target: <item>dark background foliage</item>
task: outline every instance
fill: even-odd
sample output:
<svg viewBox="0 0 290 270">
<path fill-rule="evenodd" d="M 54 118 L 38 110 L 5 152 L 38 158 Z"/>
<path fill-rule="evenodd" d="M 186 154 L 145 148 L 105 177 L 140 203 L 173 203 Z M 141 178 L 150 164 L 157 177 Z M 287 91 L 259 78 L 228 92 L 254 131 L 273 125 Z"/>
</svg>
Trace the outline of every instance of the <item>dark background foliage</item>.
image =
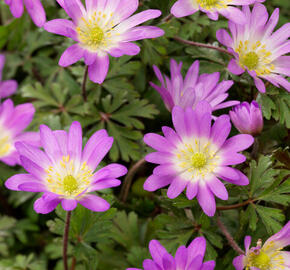
<svg viewBox="0 0 290 270">
<path fill-rule="evenodd" d="M 80 206 L 73 213 L 70 234 L 69 256 L 72 268 L 77 270 L 106 269 L 122 270 L 128 267 L 141 267 L 143 260 L 149 257 L 148 242 L 152 239 L 158 239 L 173 255 L 179 245 L 185 245 L 197 236 L 203 235 L 207 240 L 207 259 L 216 259 L 218 270 L 233 269 L 232 260 L 237 254 L 233 251 L 216 225 L 217 215 L 242 247 L 245 235 L 252 235 L 255 242 L 259 238 L 266 239 L 281 228 L 289 218 L 289 177 L 290 157 L 288 152 L 290 119 L 289 109 L 290 99 L 286 91 L 267 85 L 267 94 L 258 94 L 251 78 L 246 75 L 237 77 L 227 71 L 228 56 L 216 51 L 184 45 L 174 40 L 175 35 L 193 41 L 218 45 L 215 36 L 216 29 L 227 27 L 227 20 L 211 21 L 202 13 L 180 19 L 166 18 L 174 1 L 164 0 L 140 0 L 140 9 L 157 8 L 163 11 L 162 17 L 151 22 L 165 30 L 165 36 L 158 39 L 139 42 L 141 53 L 137 56 L 111 59 L 110 72 L 102 85 L 87 82 L 88 102 L 84 103 L 81 94 L 81 87 L 85 66 L 81 61 L 65 70 L 57 65 L 62 52 L 71 44 L 71 40 L 48 33 L 34 26 L 26 13 L 21 19 L 13 19 L 6 5 L 0 1 L 0 50 L 5 52 L 7 59 L 3 78 L 15 78 L 19 83 L 19 90 L 13 98 L 15 103 L 32 102 L 38 111 L 29 129 L 37 131 L 40 124 L 46 124 L 55 129 L 67 129 L 73 120 L 80 121 L 84 129 L 85 141 L 99 128 L 106 128 L 115 141 L 112 149 L 102 165 L 113 161 L 121 163 L 130 168 L 149 151 L 142 141 L 143 134 L 150 132 L 160 132 L 163 125 L 171 125 L 170 113 L 166 110 L 158 93 L 149 86 L 149 81 L 157 82 L 152 69 L 153 64 L 158 65 L 163 72 L 169 72 L 169 60 L 173 58 L 184 63 L 184 72 L 196 58 L 201 62 L 201 73 L 220 72 L 222 79 L 233 79 L 236 83 L 230 90 L 230 98 L 242 101 L 250 101 L 255 98 L 262 105 L 265 123 L 263 132 L 259 138 L 259 150 L 256 159 L 249 148 L 247 162 L 237 167 L 249 176 L 251 185 L 244 187 L 226 185 L 230 195 L 229 201 L 216 200 L 220 210 L 213 219 L 204 215 L 195 199 L 189 202 L 183 194 L 174 200 L 167 199 L 165 190 L 152 193 L 142 190 L 143 181 L 152 173 L 152 165 L 141 162 L 132 178 L 122 179 L 122 187 L 104 191 L 101 195 L 112 203 L 112 208 L 104 213 L 93 213 Z M 0 270 L 25 270 L 62 269 L 61 251 L 65 212 L 60 208 L 48 215 L 37 215 L 33 209 L 33 202 L 40 195 L 24 192 L 14 192 L 5 190 L 3 183 L 10 176 L 23 171 L 21 167 L 9 167 L 0 163 Z M 278 6 L 281 10 L 279 27 L 289 20 L 290 1 L 282 0 L 265 1 L 270 13 Z M 44 0 L 48 20 L 66 16 L 53 0 Z M 228 204 L 241 206 L 230 210 Z M 233 127 L 231 135 L 238 134 Z M 218 114 L 229 112 L 225 109 Z"/>
</svg>

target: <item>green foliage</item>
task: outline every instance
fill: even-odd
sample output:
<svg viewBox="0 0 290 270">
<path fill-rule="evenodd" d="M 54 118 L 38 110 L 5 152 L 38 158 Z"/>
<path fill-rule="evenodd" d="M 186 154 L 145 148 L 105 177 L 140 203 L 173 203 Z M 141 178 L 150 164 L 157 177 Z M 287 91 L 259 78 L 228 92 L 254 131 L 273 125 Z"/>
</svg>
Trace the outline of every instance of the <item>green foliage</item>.
<svg viewBox="0 0 290 270">
<path fill-rule="evenodd" d="M 156 65 L 165 73 L 169 74 L 169 62 L 171 58 L 183 62 L 183 75 L 194 60 L 200 60 L 200 73 L 221 72 L 221 80 L 234 80 L 235 84 L 229 91 L 229 100 L 251 101 L 255 98 L 263 108 L 264 128 L 262 134 L 256 138 L 258 142 L 257 153 L 251 149 L 245 152 L 248 161 L 235 167 L 248 176 L 250 183 L 247 187 L 225 183 L 230 197 L 227 201 L 216 199 L 218 214 L 211 219 L 203 213 L 196 199 L 188 200 L 184 193 L 172 200 L 166 196 L 166 189 L 154 192 L 143 191 L 144 180 L 152 173 L 153 166 L 147 163 L 138 169 L 132 177 L 132 183 L 127 200 L 120 200 L 120 188 L 104 191 L 100 194 L 112 205 L 111 209 L 103 213 L 95 213 L 79 205 L 72 213 L 68 249 L 69 265 L 75 264 L 75 270 L 123 270 L 129 267 L 142 268 L 143 259 L 150 258 L 148 247 L 150 240 L 157 238 L 173 256 L 179 246 L 189 244 L 195 237 L 204 236 L 207 242 L 206 260 L 217 260 L 216 270 L 233 270 L 232 259 L 237 256 L 217 225 L 217 215 L 242 248 L 245 235 L 252 235 L 254 244 L 259 238 L 265 240 L 280 229 L 289 218 L 290 188 L 289 176 L 290 160 L 289 150 L 290 104 L 289 94 L 284 90 L 268 84 L 266 94 L 259 93 L 249 75 L 235 76 L 226 69 L 231 57 L 218 51 L 186 45 L 177 41 L 175 37 L 218 46 L 216 31 L 221 28 L 227 28 L 227 21 L 222 18 L 214 22 L 201 12 L 180 19 L 167 17 L 175 0 L 140 1 L 139 11 L 153 8 L 162 10 L 162 17 L 148 23 L 162 28 L 165 32 L 164 37 L 137 42 L 141 49 L 140 55 L 111 58 L 109 72 L 103 84 L 99 85 L 86 80 L 87 103 L 82 94 L 85 66 L 82 60 L 67 68 L 59 67 L 58 62 L 63 51 L 74 42 L 67 38 L 51 34 L 34 26 L 26 12 L 20 19 L 13 19 L 5 3 L 0 1 L 0 50 L 6 53 L 6 63 L 3 74 L 3 80 L 14 78 L 19 82 L 19 90 L 12 98 L 16 104 L 32 102 L 36 109 L 35 117 L 28 130 L 37 131 L 40 124 L 46 124 L 53 129 L 67 129 L 74 120 L 80 121 L 83 128 L 84 144 L 97 129 L 105 128 L 114 139 L 113 147 L 101 166 L 117 161 L 130 168 L 149 151 L 142 140 L 144 133 L 161 131 L 161 126 L 172 126 L 171 117 L 158 93 L 149 84 L 149 80 L 158 83 L 151 66 Z M 33 209 L 33 202 L 41 195 L 27 192 L 7 191 L 4 187 L 4 181 L 12 175 L 25 172 L 20 166 L 9 167 L 0 162 L 0 270 L 63 270 L 62 245 L 66 214 L 60 206 L 50 215 L 37 215 Z M 268 10 L 272 11 L 281 6 L 279 26 L 289 21 L 289 1 L 275 0 L 265 2 Z M 59 8 L 55 0 L 41 1 L 45 5 L 48 20 L 67 17 L 64 11 Z M 229 110 L 225 109 L 216 114 L 227 114 Z M 233 128 L 230 135 L 236 135 L 237 131 Z"/>
</svg>

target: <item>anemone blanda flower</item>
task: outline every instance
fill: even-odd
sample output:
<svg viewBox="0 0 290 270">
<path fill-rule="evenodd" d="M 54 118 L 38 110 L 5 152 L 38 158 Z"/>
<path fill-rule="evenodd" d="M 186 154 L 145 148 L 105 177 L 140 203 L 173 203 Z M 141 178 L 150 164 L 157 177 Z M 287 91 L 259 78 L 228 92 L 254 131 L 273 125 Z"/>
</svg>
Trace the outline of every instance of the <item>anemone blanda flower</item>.
<svg viewBox="0 0 290 270">
<path fill-rule="evenodd" d="M 160 10 L 147 10 L 134 15 L 130 17 L 138 8 L 138 0 L 86 0 L 86 10 L 79 0 L 57 0 L 73 21 L 62 19 L 58 19 L 47 22 L 44 27 L 46 31 L 72 38 L 77 43 L 67 48 L 60 58 L 59 65 L 66 67 L 76 62 L 82 58 L 84 58 L 85 63 L 88 67 L 89 77 L 93 82 L 99 83 L 103 82 L 107 74 L 109 66 L 109 55 L 115 57 L 119 57 L 123 55 L 135 55 L 139 53 L 140 49 L 133 41 L 149 38 L 154 38 L 162 36 L 165 32 L 161 29 L 153 26 L 143 26 L 135 27 L 138 25 L 149 20 L 161 16 Z"/>
<path fill-rule="evenodd" d="M 10 80 L 2 81 L 2 74 L 5 62 L 5 56 L 2 54 L 0 54 L 0 99 L 5 98 L 13 94 L 17 89 L 18 84 L 17 83 L 15 80 Z"/>
<path fill-rule="evenodd" d="M 33 21 L 38 27 L 42 27 L 46 20 L 46 16 L 45 11 L 42 5 L 40 0 L 5 0 L 5 3 L 10 6 L 10 10 L 13 16 L 17 18 L 21 17 L 24 11 L 24 4 L 26 8 L 26 9 Z"/>
<path fill-rule="evenodd" d="M 29 103 L 19 105 L 14 107 L 13 101 L 9 99 L 0 104 L 0 160 L 8 165 L 13 166 L 20 163 L 19 156 L 14 146 L 16 142 L 23 141 L 30 144 L 35 145 L 39 145 L 39 137 L 38 133 L 34 132 L 23 132 L 24 128 L 25 130 L 32 120 L 35 112 L 33 105 Z"/>
<path fill-rule="evenodd" d="M 176 17 L 182 17 L 194 14 L 196 12 L 199 10 L 206 13 L 209 18 L 213 20 L 218 20 L 219 14 L 234 22 L 238 24 L 246 24 L 246 16 L 242 13 L 240 9 L 234 6 L 241 6 L 248 5 L 252 4 L 256 2 L 264 2 L 264 0 L 178 0 L 171 9 L 171 13 Z"/>
<path fill-rule="evenodd" d="M 236 105 L 240 103 L 239 101 L 231 101 L 223 102 L 228 96 L 227 90 L 234 84 L 231 80 L 219 82 L 220 74 L 219 72 L 211 74 L 203 74 L 199 76 L 199 61 L 195 61 L 190 67 L 184 80 L 181 73 L 182 61 L 178 64 L 175 60 L 171 59 L 170 64 L 171 79 L 165 76 L 165 80 L 159 69 L 155 66 L 153 66 L 155 73 L 162 86 L 158 86 L 151 82 L 150 85 L 158 91 L 162 98 L 168 110 L 171 111 L 176 104 L 184 109 L 188 107 L 195 108 L 198 102 L 204 100 L 210 103 L 213 110 L 216 110 Z"/>
<path fill-rule="evenodd" d="M 277 233 L 272 236 L 262 245 L 262 240 L 259 240 L 256 247 L 250 248 L 251 240 L 251 236 L 246 236 L 245 241 L 246 254 L 236 257 L 233 262 L 236 270 L 241 270 L 245 269 L 249 270 L 285 270 L 290 269 L 290 252 L 284 251 L 280 251 L 286 246 L 290 245 L 290 220 L 278 233 Z"/>
<path fill-rule="evenodd" d="M 168 253 L 164 247 L 156 240 L 151 240 L 149 244 L 149 249 L 153 260 L 149 259 L 144 260 L 143 265 L 144 270 L 193 270 L 213 270 L 215 266 L 215 261 L 210 261 L 203 263 L 203 260 L 206 249 L 206 241 L 204 237 L 196 237 L 187 248 L 184 246 L 180 246 L 176 252 L 175 257 Z M 126 270 L 141 270 L 136 268 L 129 268 Z"/>
<path fill-rule="evenodd" d="M 127 173 L 127 169 L 123 166 L 118 164 L 110 164 L 95 172 L 98 165 L 111 148 L 113 142 L 113 138 L 108 136 L 106 130 L 100 130 L 93 134 L 82 152 L 82 129 L 79 122 L 73 122 L 70 128 L 69 132 L 62 130 L 53 131 L 45 125 L 40 125 L 40 139 L 44 152 L 38 148 L 34 147 L 22 142 L 16 143 L 16 147 L 20 155 L 21 164 L 29 174 L 20 174 L 13 176 L 6 181 L 5 185 L 8 189 L 35 192 L 44 192 L 41 198 L 37 199 L 34 204 L 34 208 L 37 213 L 45 214 L 54 210 L 60 202 L 64 210 L 69 211 L 73 210 L 79 203 L 90 210 L 99 212 L 108 210 L 110 206 L 108 202 L 101 198 L 89 193 L 103 189 L 118 186 L 121 182 L 117 178 Z"/>
<path fill-rule="evenodd" d="M 231 119 L 231 120 L 234 125 L 239 131 L 241 133 L 246 134 L 250 134 L 254 136 L 260 134 L 263 128 L 263 118 L 262 111 L 259 105 L 256 101 L 252 101 L 250 105 L 248 102 L 244 102 L 239 105 L 235 106 L 232 111 L 229 112 Z"/>
<path fill-rule="evenodd" d="M 256 86 L 260 92 L 265 92 L 266 89 L 262 79 L 266 80 L 278 87 L 282 86 L 288 91 L 290 91 L 290 83 L 282 75 L 290 76 L 290 56 L 285 56 L 290 50 L 290 42 L 288 39 L 290 35 L 290 23 L 287 23 L 273 33 L 273 31 L 279 20 L 279 8 L 275 9 L 268 21 L 268 13 L 265 6 L 261 4 L 255 4 L 251 12 L 250 6 L 243 6 L 243 12 L 247 18 L 247 22 L 244 26 L 240 26 L 232 22 L 229 22 L 231 37 L 225 29 L 221 29 L 217 31 L 217 38 L 222 44 L 226 46 L 231 53 L 235 56 L 229 63 L 228 68 L 230 72 L 239 75 L 247 71 L 253 78 Z"/>
<path fill-rule="evenodd" d="M 149 133 L 144 136 L 145 143 L 158 151 L 149 154 L 145 157 L 146 161 L 160 165 L 154 169 L 153 174 L 148 178 L 144 184 L 144 189 L 148 191 L 153 191 L 169 185 L 167 196 L 170 198 L 176 198 L 186 187 L 186 197 L 191 200 L 196 197 L 203 211 L 209 216 L 214 216 L 216 208 L 215 196 L 223 200 L 228 200 L 228 194 L 224 185 L 219 178 L 236 185 L 247 185 L 249 182 L 248 178 L 240 171 L 228 166 L 243 163 L 247 158 L 238 152 L 248 148 L 253 143 L 253 139 L 252 135 L 242 134 L 227 139 L 231 129 L 229 116 L 223 115 L 217 118 L 212 127 L 211 122 L 212 118 L 210 105 L 205 101 L 198 103 L 195 110 L 188 107 L 185 111 L 181 108 L 177 106 L 173 107 L 172 116 L 173 124 L 176 131 L 168 127 L 162 127 L 164 137 L 157 134 Z"/>
</svg>

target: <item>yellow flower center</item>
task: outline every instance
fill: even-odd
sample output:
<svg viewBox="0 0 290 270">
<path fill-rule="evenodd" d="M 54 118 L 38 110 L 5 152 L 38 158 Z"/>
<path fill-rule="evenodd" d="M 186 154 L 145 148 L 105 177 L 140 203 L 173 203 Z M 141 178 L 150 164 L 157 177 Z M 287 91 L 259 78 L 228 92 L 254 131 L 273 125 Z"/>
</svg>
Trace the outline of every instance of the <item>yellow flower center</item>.
<svg viewBox="0 0 290 270">
<path fill-rule="evenodd" d="M 93 172 L 89 168 L 85 162 L 81 164 L 71 159 L 69 155 L 67 156 L 63 156 L 59 163 L 49 167 L 46 171 L 47 175 L 46 176 L 46 185 L 48 189 L 52 192 L 63 196 L 68 198 L 77 196 L 89 187 L 91 180 L 93 176 Z"/>
<path fill-rule="evenodd" d="M 11 148 L 11 143 L 9 141 L 9 136 L 4 136 L 6 137 L 0 137 L 0 157 L 2 157 L 6 156 L 9 152 Z"/>
<path fill-rule="evenodd" d="M 196 0 L 199 5 L 200 6 L 205 9 L 211 10 L 209 9 L 218 8 L 216 9 L 224 8 L 228 5 L 226 5 L 226 0 Z"/>
<path fill-rule="evenodd" d="M 257 66 L 259 62 L 259 58 L 257 54 L 254 52 L 250 52 L 246 54 L 242 60 L 245 66 L 247 66 L 249 70 L 254 70 Z"/>
<path fill-rule="evenodd" d="M 194 153 L 191 158 L 191 161 L 194 168 L 201 168 L 205 166 L 207 162 L 207 158 L 205 154 L 203 153 Z"/>
<path fill-rule="evenodd" d="M 111 35 L 110 31 L 114 28 L 114 23 L 112 19 L 113 13 L 109 15 L 105 13 L 99 12 L 94 12 L 92 15 L 86 18 L 84 17 L 80 20 L 77 28 L 76 29 L 78 36 L 79 40 L 83 46 L 93 51 L 95 51 L 99 48 L 103 46 L 108 46 L 108 42 L 110 42 Z"/>
<path fill-rule="evenodd" d="M 261 269 L 262 270 L 268 270 L 271 265 L 271 260 L 270 258 L 265 252 L 261 251 L 260 252 L 258 255 L 253 252 L 250 254 L 249 265 L 247 266 L 252 267 L 256 267 Z"/>
<path fill-rule="evenodd" d="M 215 146 L 208 141 L 204 142 L 200 141 L 196 139 L 185 144 L 181 144 L 176 153 L 177 160 L 176 158 L 177 169 L 181 172 L 190 174 L 187 176 L 192 178 L 197 176 L 204 177 L 208 174 L 213 172 L 217 165 L 218 164 L 219 156 L 216 155 L 216 151 Z"/>
<path fill-rule="evenodd" d="M 239 65 L 244 69 L 249 68 L 247 69 L 255 71 L 258 76 L 261 75 L 265 75 L 269 74 L 274 71 L 275 67 L 272 63 L 271 57 L 272 53 L 271 52 L 266 50 L 266 46 L 264 43 L 264 45 L 259 41 L 252 43 L 248 40 L 244 41 L 240 41 L 239 45 L 235 48 L 235 50 L 239 55 Z"/>
<path fill-rule="evenodd" d="M 65 176 L 63 180 L 63 187 L 64 191 L 70 194 L 74 193 L 78 188 L 78 185 L 79 187 L 77 180 L 71 175 L 67 175 L 69 176 Z"/>
</svg>

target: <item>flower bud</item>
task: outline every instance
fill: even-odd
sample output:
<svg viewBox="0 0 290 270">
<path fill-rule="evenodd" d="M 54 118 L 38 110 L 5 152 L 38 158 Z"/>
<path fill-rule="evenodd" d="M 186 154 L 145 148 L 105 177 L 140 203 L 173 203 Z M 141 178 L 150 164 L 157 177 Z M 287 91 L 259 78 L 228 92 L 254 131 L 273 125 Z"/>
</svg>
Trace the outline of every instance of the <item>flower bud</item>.
<svg viewBox="0 0 290 270">
<path fill-rule="evenodd" d="M 239 131 L 241 133 L 246 134 L 250 134 L 254 136 L 259 135 L 261 132 L 263 128 L 263 117 L 261 109 L 259 105 L 256 101 L 252 101 L 251 105 L 247 102 L 244 102 L 239 105 L 235 106 L 233 110 L 229 112 L 231 119 L 231 120 L 234 125 Z"/>
</svg>

